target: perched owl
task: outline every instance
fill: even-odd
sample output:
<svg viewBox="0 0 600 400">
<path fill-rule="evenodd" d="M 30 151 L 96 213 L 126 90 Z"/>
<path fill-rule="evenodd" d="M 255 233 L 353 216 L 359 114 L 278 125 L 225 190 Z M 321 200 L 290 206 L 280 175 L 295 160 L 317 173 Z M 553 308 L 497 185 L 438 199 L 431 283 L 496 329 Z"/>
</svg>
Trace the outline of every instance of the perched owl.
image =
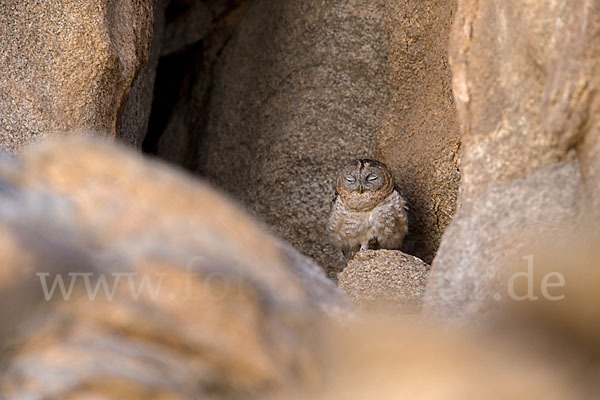
<svg viewBox="0 0 600 400">
<path fill-rule="evenodd" d="M 407 206 L 405 200 L 395 188 L 393 176 L 387 166 L 380 162 L 368 159 L 359 159 L 346 164 L 340 172 L 337 179 L 336 194 L 327 225 L 328 234 L 332 244 L 341 249 L 346 258 L 351 258 L 358 250 L 375 249 L 399 249 L 408 230 Z"/>
</svg>

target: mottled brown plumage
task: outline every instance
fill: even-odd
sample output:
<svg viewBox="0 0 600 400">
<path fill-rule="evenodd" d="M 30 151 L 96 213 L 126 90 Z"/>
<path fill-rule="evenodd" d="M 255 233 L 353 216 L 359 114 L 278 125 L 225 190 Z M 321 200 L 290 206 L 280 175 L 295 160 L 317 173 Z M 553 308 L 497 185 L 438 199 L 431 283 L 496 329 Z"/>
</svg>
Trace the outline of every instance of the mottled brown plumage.
<svg viewBox="0 0 600 400">
<path fill-rule="evenodd" d="M 385 249 L 399 249 L 408 230 L 408 223 L 406 202 L 395 188 L 394 179 L 390 170 L 383 163 L 368 159 L 359 159 L 346 164 L 339 173 L 336 186 L 337 194 L 333 204 L 327 227 L 328 234 L 331 242 L 342 251 L 347 258 L 360 250 L 384 248 Z"/>
</svg>

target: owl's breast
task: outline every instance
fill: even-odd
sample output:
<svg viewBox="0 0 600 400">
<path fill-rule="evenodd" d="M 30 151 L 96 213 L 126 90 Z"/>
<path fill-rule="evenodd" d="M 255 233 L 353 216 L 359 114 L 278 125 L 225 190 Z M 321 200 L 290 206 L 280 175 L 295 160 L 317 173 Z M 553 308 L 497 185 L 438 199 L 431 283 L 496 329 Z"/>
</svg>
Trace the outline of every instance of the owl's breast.
<svg viewBox="0 0 600 400">
<path fill-rule="evenodd" d="M 368 212 L 356 211 L 348 208 L 339 197 L 335 202 L 331 212 L 327 226 L 328 233 L 331 243 L 339 247 L 346 246 L 353 246 L 360 243 L 362 237 L 368 232 L 370 213 Z"/>
<path fill-rule="evenodd" d="M 369 225 L 370 229 L 369 234 L 370 239 L 376 238 L 381 248 L 396 249 L 401 247 L 404 238 L 408 232 L 408 218 L 406 204 L 404 200 L 398 192 L 394 191 L 383 201 L 370 212 L 369 219 Z"/>
<path fill-rule="evenodd" d="M 371 210 L 359 211 L 348 208 L 341 199 L 337 199 L 332 210 L 327 227 L 330 240 L 333 244 L 339 247 L 349 247 L 360 246 L 366 249 L 371 239 L 376 239 L 381 247 L 391 249 L 399 248 L 408 230 L 408 222 L 405 203 L 399 193 L 394 191 Z"/>
</svg>

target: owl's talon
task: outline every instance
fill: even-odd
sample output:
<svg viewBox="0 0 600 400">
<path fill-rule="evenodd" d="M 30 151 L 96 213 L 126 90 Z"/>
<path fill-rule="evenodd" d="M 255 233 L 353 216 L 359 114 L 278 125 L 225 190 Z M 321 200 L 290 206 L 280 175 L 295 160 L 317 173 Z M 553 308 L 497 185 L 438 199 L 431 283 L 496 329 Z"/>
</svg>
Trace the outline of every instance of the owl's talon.
<svg viewBox="0 0 600 400">
<path fill-rule="evenodd" d="M 373 250 L 377 250 L 380 248 L 379 243 L 377 239 L 378 238 L 373 238 L 369 240 L 368 244 L 368 248 Z"/>
</svg>

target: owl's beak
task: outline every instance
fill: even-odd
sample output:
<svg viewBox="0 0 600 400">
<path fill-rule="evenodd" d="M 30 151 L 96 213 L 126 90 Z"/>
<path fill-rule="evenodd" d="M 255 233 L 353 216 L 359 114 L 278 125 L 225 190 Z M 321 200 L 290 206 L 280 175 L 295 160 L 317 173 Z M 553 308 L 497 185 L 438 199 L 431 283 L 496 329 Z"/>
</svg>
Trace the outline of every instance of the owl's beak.
<svg viewBox="0 0 600 400">
<path fill-rule="evenodd" d="M 361 195 L 364 191 L 364 187 L 363 183 L 360 183 L 359 186 L 358 190 Z"/>
</svg>

